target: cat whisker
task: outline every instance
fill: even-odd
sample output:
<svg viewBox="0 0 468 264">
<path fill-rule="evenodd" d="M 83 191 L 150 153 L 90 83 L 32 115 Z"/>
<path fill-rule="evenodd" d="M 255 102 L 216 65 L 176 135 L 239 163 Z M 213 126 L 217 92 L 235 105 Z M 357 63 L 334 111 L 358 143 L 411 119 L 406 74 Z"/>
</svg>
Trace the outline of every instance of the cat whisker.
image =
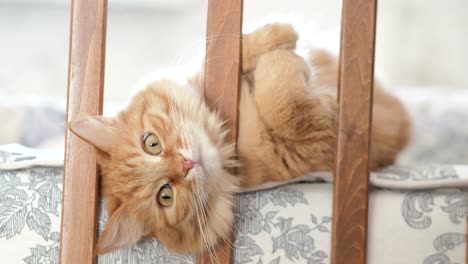
<svg viewBox="0 0 468 264">
<path fill-rule="evenodd" d="M 205 39 L 207 47 L 206 49 L 206 53 L 208 53 L 213 45 L 212 46 L 212 42 L 213 42 L 217 40 L 237 39 L 240 39 L 240 36 L 234 34 L 230 35 L 228 34 L 224 34 L 226 35 L 222 35 L 216 36 L 208 37 Z"/>
<path fill-rule="evenodd" d="M 212 218 L 210 218 L 210 223 L 212 227 L 216 230 L 216 232 L 225 243 L 231 248 L 233 248 L 233 244 L 230 239 L 225 236 L 217 227 L 215 223 L 214 224 Z M 210 207 L 209 203 L 206 203 L 210 210 L 210 214 L 211 213 L 219 214 L 217 212 L 212 209 L 212 207 Z M 203 194 L 203 191 L 202 193 L 198 187 L 197 193 L 201 195 Z M 206 210 L 205 212 L 204 207 L 201 207 L 204 214 L 206 215 Z M 196 193 L 195 195 L 200 202 L 201 204 L 201 197 L 197 197 Z M 227 253 L 226 249 L 222 248 L 224 249 L 222 249 L 224 253 Z M 205 196 L 203 198 L 206 202 L 206 196 Z"/>
<path fill-rule="evenodd" d="M 217 234 L 219 234 L 221 239 L 226 243 L 228 244 L 228 246 L 232 248 L 233 246 L 233 244 L 231 240 L 225 235 L 221 232 L 215 223 L 214 224 L 212 218 L 210 218 L 210 222 L 215 230 L 216 230 Z M 215 210 L 213 210 L 213 209 L 209 203 L 206 203 L 207 207 L 210 209 L 210 213 L 217 214 L 215 215 L 220 216 L 218 212 Z M 207 198 L 206 195 L 202 192 L 197 192 L 201 195 L 203 195 L 203 200 L 205 200 L 206 202 Z M 206 214 L 206 211 L 205 212 Z"/>
<path fill-rule="evenodd" d="M 207 225 L 206 214 L 201 200 L 199 196 L 195 193 L 195 199 L 199 205 L 199 208 L 201 212 L 201 217 L 205 226 Z M 210 248 L 208 248 L 209 252 L 212 252 L 214 244 L 210 237 L 206 235 L 206 239 L 209 240 L 209 244 L 211 245 L 206 245 Z M 213 254 L 215 258 L 215 261 L 216 259 L 218 264 L 219 262 L 219 260 L 217 254 L 214 252 L 209 254 Z"/>
<path fill-rule="evenodd" d="M 218 98 L 216 98 L 213 102 L 209 102 L 211 103 L 207 106 L 210 108 L 213 108 L 222 98 L 221 94 Z"/>
<path fill-rule="evenodd" d="M 211 219 L 210 222 L 215 230 L 216 230 L 217 234 L 219 235 L 221 239 L 224 243 L 231 248 L 233 248 L 233 244 L 231 240 L 225 235 L 221 232 L 219 230 L 213 222 Z"/>
<path fill-rule="evenodd" d="M 211 252 L 211 247 L 209 246 L 204 234 L 201 220 L 200 219 L 200 214 L 198 208 L 199 210 L 197 199 L 195 199 L 195 208 L 198 222 L 200 230 L 201 239 L 203 239 L 203 241 L 207 250 L 208 250 L 208 254 L 210 258 L 210 262 L 213 263 L 213 260 L 215 257 L 212 251 Z M 197 197 L 196 194 L 195 197 Z M 218 262 L 219 264 L 219 259 Z"/>
</svg>

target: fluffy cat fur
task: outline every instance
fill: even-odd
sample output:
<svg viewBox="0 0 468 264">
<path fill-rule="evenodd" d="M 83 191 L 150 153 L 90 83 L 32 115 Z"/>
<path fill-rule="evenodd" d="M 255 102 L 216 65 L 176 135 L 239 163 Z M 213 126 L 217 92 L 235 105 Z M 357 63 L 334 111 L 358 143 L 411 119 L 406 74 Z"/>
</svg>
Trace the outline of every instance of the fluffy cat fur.
<svg viewBox="0 0 468 264">
<path fill-rule="evenodd" d="M 243 36 L 241 94 L 239 112 L 238 157 L 240 176 L 234 176 L 228 171 L 238 163 L 234 158 L 234 147 L 225 140 L 226 130 L 220 117 L 207 107 L 198 91 L 203 85 L 202 73 L 188 81 L 186 85 L 181 85 L 169 80 L 154 81 L 133 98 L 128 107 L 112 118 L 99 116 L 82 118 L 70 123 L 73 133 L 97 147 L 102 179 L 102 192 L 110 218 L 98 242 L 97 253 L 104 253 L 134 244 L 143 237 L 156 237 L 169 249 L 178 252 L 198 252 L 212 249 L 223 240 L 227 241 L 232 228 L 234 219 L 233 210 L 235 195 L 239 187 L 251 187 L 267 181 L 282 181 L 303 175 L 311 171 L 332 170 L 335 154 L 338 117 L 337 92 L 337 60 L 324 50 L 310 50 L 309 57 L 303 58 L 294 53 L 298 36 L 292 26 L 284 24 L 267 24 L 254 32 Z M 397 99 L 380 88 L 380 83 L 375 82 L 370 167 L 376 169 L 394 163 L 397 153 L 408 143 L 410 132 L 410 121 L 405 110 Z M 146 132 L 154 132 L 162 140 L 163 154 L 155 156 L 147 154 L 142 148 L 142 135 Z M 160 187 L 170 183 L 174 192 L 174 204 L 169 207 L 160 207 L 155 199 Z M 188 158 L 195 161 L 195 166 L 186 173 L 183 169 L 183 161 Z"/>
</svg>

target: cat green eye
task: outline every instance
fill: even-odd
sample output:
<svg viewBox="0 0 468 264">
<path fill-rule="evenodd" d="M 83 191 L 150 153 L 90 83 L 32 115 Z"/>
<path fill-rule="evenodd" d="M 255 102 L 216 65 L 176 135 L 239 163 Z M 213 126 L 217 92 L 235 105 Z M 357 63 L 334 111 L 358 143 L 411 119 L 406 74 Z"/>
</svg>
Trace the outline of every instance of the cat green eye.
<svg viewBox="0 0 468 264">
<path fill-rule="evenodd" d="M 155 135 L 151 133 L 145 133 L 143 137 L 143 145 L 144 149 L 148 154 L 153 155 L 159 155 L 162 151 L 162 146 L 160 141 L 158 137 Z"/>
<path fill-rule="evenodd" d="M 173 197 L 173 193 L 172 188 L 169 184 L 165 184 L 167 185 L 162 186 L 157 195 L 157 200 L 159 204 L 163 207 L 168 207 L 172 205 L 174 199 Z"/>
</svg>

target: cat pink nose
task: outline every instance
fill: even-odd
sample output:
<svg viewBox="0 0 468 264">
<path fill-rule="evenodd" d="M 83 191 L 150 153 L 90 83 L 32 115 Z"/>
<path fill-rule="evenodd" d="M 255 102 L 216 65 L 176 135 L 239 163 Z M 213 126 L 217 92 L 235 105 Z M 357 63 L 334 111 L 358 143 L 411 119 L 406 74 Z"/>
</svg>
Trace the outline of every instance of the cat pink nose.
<svg viewBox="0 0 468 264">
<path fill-rule="evenodd" d="M 190 169 L 194 167 L 195 162 L 193 160 L 187 159 L 184 158 L 183 165 L 183 170 L 186 175 Z"/>
</svg>

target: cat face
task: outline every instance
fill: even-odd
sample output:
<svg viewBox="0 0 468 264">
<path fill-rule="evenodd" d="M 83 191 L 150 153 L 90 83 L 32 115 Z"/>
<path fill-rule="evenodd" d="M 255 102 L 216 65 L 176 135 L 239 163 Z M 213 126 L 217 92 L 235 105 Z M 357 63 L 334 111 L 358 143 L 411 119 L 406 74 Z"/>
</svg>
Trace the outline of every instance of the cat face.
<svg viewBox="0 0 468 264">
<path fill-rule="evenodd" d="M 99 149 L 100 153 L 98 160 L 101 167 L 102 181 L 102 191 L 110 217 L 98 242 L 97 253 L 104 253 L 132 245 L 144 236 L 156 237 L 171 250 L 181 252 L 195 252 L 210 250 L 222 240 L 226 240 L 231 232 L 234 217 L 232 211 L 234 196 L 238 186 L 238 180 L 228 172 L 229 168 L 235 166 L 233 159 L 233 146 L 225 142 L 226 131 L 222 127 L 222 123 L 216 114 L 210 111 L 193 88 L 182 86 L 170 81 L 159 81 L 150 85 L 134 97 L 128 107 L 115 118 L 89 117 L 72 122 L 69 126 L 73 132 Z"/>
</svg>

